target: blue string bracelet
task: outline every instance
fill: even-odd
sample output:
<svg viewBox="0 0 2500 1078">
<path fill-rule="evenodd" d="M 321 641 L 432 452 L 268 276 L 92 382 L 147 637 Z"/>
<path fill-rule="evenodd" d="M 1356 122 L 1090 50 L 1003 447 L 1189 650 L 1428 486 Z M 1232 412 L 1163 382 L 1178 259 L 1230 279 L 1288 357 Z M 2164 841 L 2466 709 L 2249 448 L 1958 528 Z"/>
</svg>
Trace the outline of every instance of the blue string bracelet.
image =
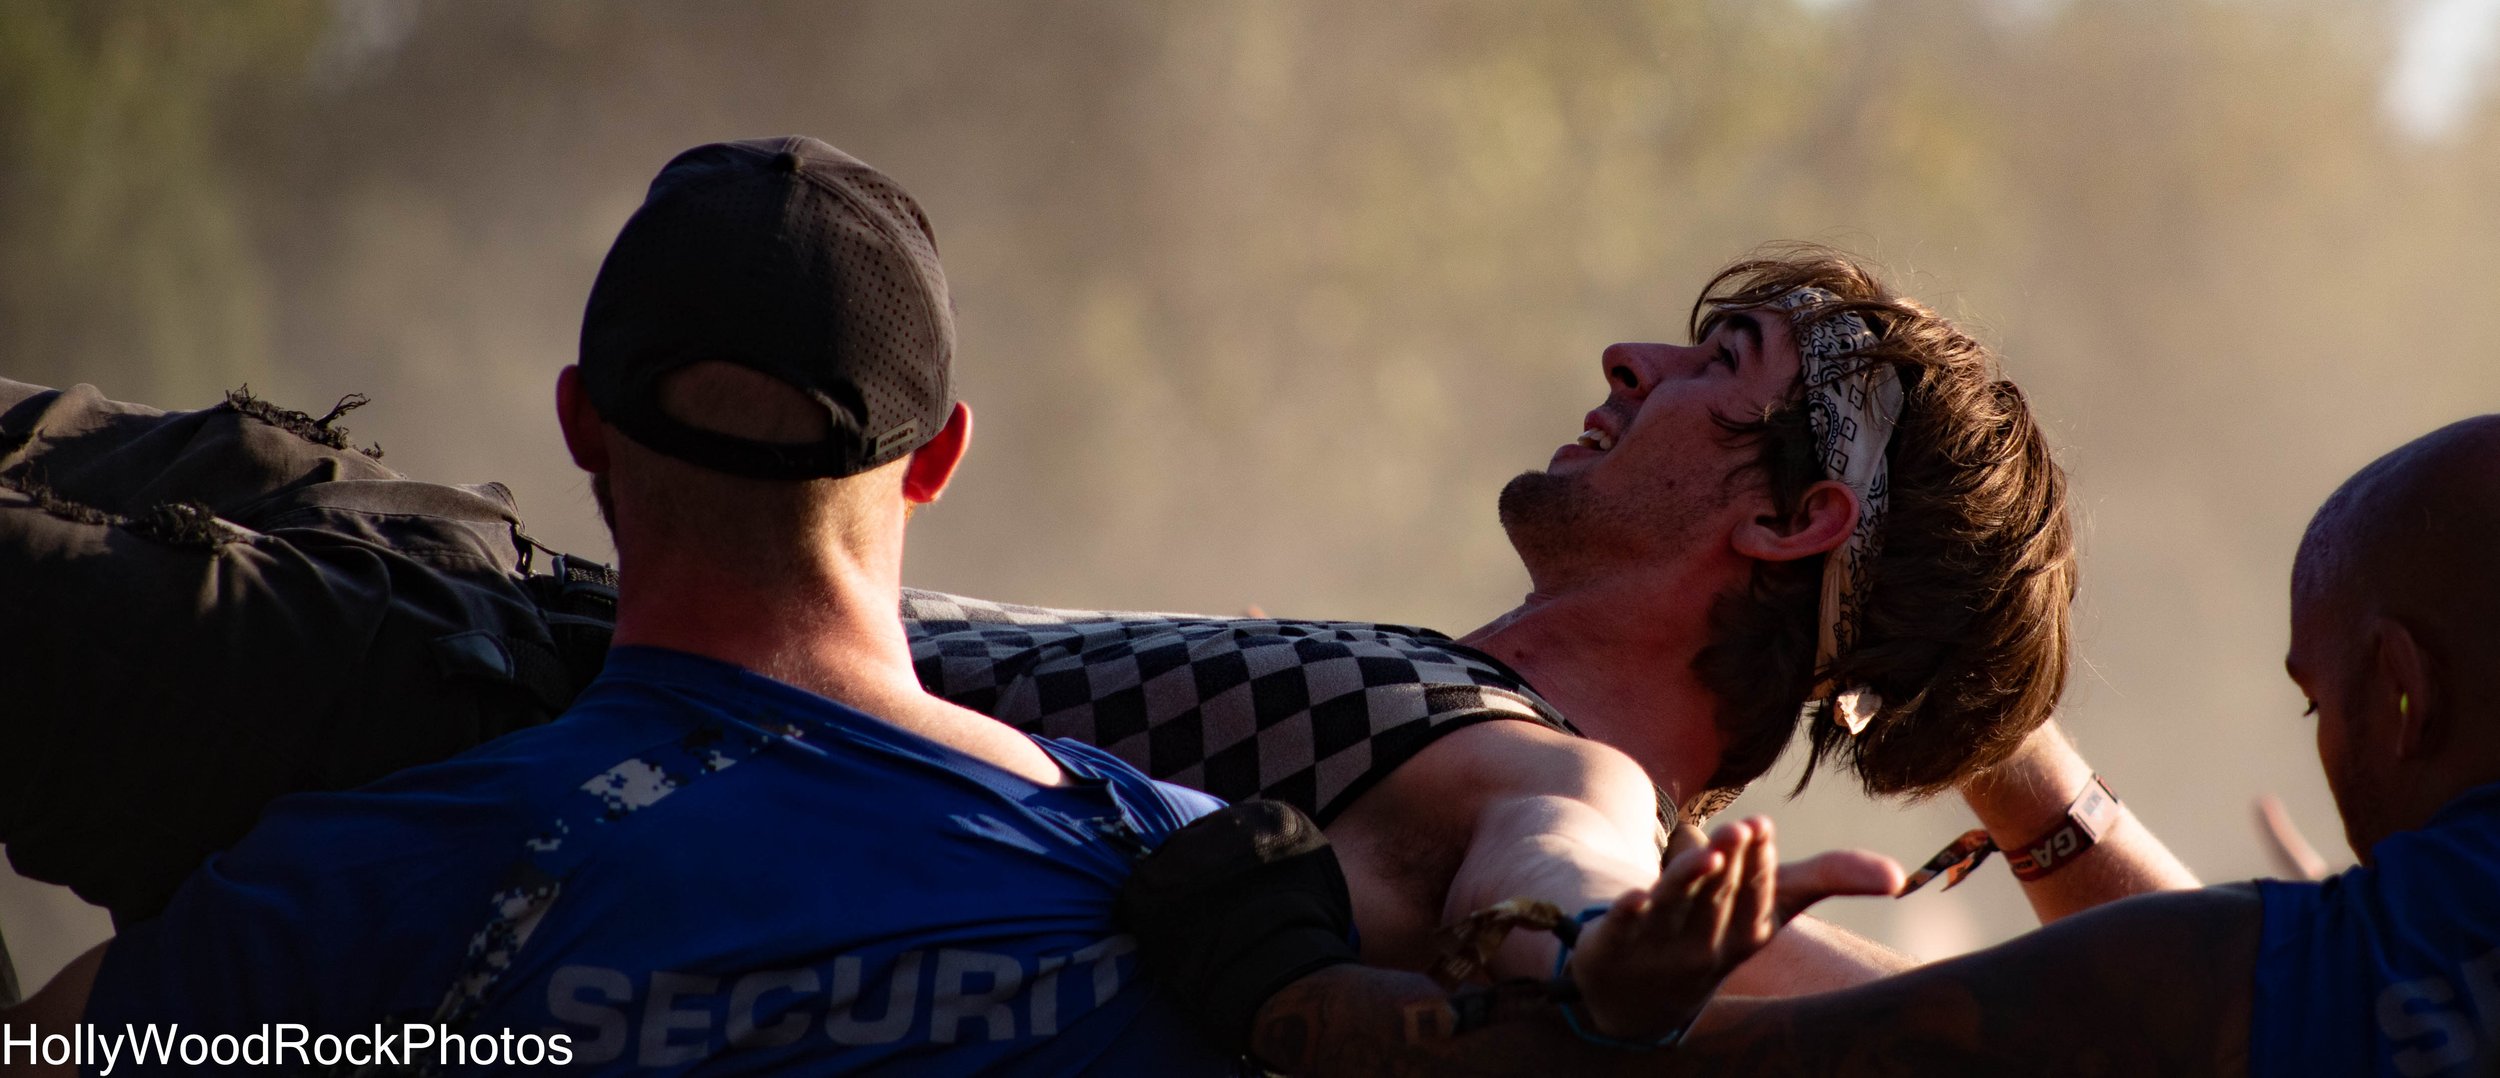
<svg viewBox="0 0 2500 1078">
<path fill-rule="evenodd" d="M 1553 976 L 1560 985 L 1573 986 L 1565 993 L 1559 1008 L 1568 1029 L 1584 1042 L 1615 1050 L 1634 1051 L 1652 1051 L 1670 1048 L 1681 1042 L 1698 1016 L 1698 1011 L 1677 1028 L 1655 1039 L 1615 1037 L 1596 1031 L 1581 1020 L 1577 1007 L 1578 993 L 1567 972 L 1568 962 L 1586 925 L 1607 913 L 1611 907 L 1610 903 L 1591 906 L 1555 927 L 1554 932 L 1560 942 Z"/>
</svg>

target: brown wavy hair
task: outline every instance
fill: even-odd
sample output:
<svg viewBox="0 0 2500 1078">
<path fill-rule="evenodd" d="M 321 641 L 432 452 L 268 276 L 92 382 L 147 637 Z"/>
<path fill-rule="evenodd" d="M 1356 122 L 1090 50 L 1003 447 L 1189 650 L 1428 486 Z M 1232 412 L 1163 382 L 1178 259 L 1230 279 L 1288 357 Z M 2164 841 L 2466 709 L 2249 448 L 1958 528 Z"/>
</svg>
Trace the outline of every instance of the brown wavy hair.
<svg viewBox="0 0 2500 1078">
<path fill-rule="evenodd" d="M 1868 793 L 1928 797 L 1998 763 L 2049 717 L 2064 689 L 2070 655 L 2069 612 L 2078 574 L 2063 474 L 2020 388 L 2002 378 L 1993 352 L 1917 301 L 1894 294 L 1867 265 L 1845 253 L 1817 245 L 1785 243 L 1720 270 L 1696 299 L 1688 321 L 1695 341 L 1730 311 L 1760 309 L 1787 317 L 1801 339 L 1811 323 L 1855 312 L 1873 329 L 1878 342 L 1854 354 L 1864 362 L 1893 364 L 1905 391 L 1889 455 L 1890 502 L 1853 646 L 1822 671 L 1813 667 L 1824 557 L 1756 565 L 1748 586 L 1721 596 L 1712 608 L 1713 641 L 1695 658 L 1694 670 L 1721 701 L 1716 720 L 1727 741 L 1725 755 L 1697 809 L 1714 810 L 1777 761 L 1800 724 L 1800 707 L 1816 684 L 1871 685 L 1884 701 L 1865 731 L 1853 738 L 1834 718 L 1829 701 L 1806 726 L 1811 756 L 1796 792 L 1827 762 L 1848 768 Z M 1822 478 L 1801 387 L 1757 415 L 1718 417 L 1730 438 L 1759 446 L 1753 463 L 1783 513 L 1794 512 L 1806 488 Z M 1776 301 L 1809 285 L 1829 291 L 1840 301 L 1788 314 Z"/>
</svg>

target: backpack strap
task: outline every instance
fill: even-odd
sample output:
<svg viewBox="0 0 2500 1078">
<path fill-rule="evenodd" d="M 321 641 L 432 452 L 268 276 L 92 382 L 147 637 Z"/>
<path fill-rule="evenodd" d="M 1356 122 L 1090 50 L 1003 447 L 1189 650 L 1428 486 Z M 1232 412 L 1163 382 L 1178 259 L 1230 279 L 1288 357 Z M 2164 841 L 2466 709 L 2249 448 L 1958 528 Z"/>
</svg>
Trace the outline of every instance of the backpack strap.
<svg viewBox="0 0 2500 1078">
<path fill-rule="evenodd" d="M 617 609 L 617 573 L 612 567 L 573 555 L 559 553 L 552 556 L 550 576 L 530 578 L 556 651 L 556 656 L 568 673 L 575 693 L 600 671 L 613 635 Z"/>
<path fill-rule="evenodd" d="M 550 573 L 527 575 L 524 584 L 539 613 L 546 637 L 487 629 L 475 629 L 444 635 L 431 643 L 438 664 L 447 674 L 500 680 L 520 686 L 549 716 L 563 711 L 600 671 L 613 634 L 616 614 L 616 573 L 611 567 L 577 556 L 551 551 Z M 525 549 L 547 549 L 524 536 Z"/>
</svg>

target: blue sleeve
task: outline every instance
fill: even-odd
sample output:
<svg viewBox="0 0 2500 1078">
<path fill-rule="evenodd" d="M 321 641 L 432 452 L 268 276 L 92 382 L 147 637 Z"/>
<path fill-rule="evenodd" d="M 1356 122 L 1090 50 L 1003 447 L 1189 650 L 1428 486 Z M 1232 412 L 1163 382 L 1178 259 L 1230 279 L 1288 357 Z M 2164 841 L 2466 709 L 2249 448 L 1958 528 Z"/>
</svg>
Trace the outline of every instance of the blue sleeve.
<svg viewBox="0 0 2500 1078">
<path fill-rule="evenodd" d="M 2289 1075 L 2373 1075 L 2382 1078 L 2461 1078 L 2481 1075 L 2500 1033 L 2500 903 L 2500 785 L 2469 792 L 2444 808 L 2427 826 L 2392 834 L 2375 844 L 2370 864 L 2317 883 L 2260 882 L 2265 917 L 2252 992 L 2250 1075 L 2255 1078 Z"/>
<path fill-rule="evenodd" d="M 1209 814 L 1223 807 L 1224 803 L 1211 795 L 1157 780 L 1149 780 L 1165 809 L 1180 823 L 1187 823 Z"/>
<path fill-rule="evenodd" d="M 1125 761 L 1103 749 L 1071 739 L 1053 738 L 1044 741 L 1045 747 L 1065 759 L 1073 756 L 1113 785 L 1137 822 L 1158 836 L 1223 807 L 1223 801 L 1208 794 L 1160 780 L 1151 779 Z"/>
<path fill-rule="evenodd" d="M 501 863 L 477 853 L 477 813 L 453 802 L 427 805 L 438 826 L 415 827 L 368 810 L 354 794 L 324 794 L 282 799 L 240 845 L 211 859 L 185 883 L 160 917 L 122 931 L 108 948 L 87 1005 L 87 1021 L 117 1032 L 124 1025 L 180 1023 L 185 1031 L 250 1033 L 264 1024 L 303 1024 L 316 1033 L 362 1031 L 376 1021 L 430 1013 L 448 987 L 461 946 L 441 940 L 447 930 L 461 935 L 484 921 L 483 897 Z"/>
<path fill-rule="evenodd" d="M 275 1015 L 281 1021 L 310 1022 L 315 998 L 310 978 L 299 972 L 309 966 L 291 927 L 302 920 L 301 908 L 283 888 L 251 885 L 227 875 L 226 855 L 219 855 L 193 875 L 159 917 L 120 931 L 110 943 L 89 998 L 84 1021 L 107 1031 L 174 1024 L 211 1033 L 238 1030 Z"/>
<path fill-rule="evenodd" d="M 2251 996 L 2249 1078 L 2324 1074 L 2369 1074 L 2376 1039 L 2372 1024 L 2372 996 L 2384 964 L 2374 950 L 2374 933 L 2348 901 L 2356 873 L 2319 883 L 2258 880 L 2263 908 L 2263 925 Z"/>
</svg>

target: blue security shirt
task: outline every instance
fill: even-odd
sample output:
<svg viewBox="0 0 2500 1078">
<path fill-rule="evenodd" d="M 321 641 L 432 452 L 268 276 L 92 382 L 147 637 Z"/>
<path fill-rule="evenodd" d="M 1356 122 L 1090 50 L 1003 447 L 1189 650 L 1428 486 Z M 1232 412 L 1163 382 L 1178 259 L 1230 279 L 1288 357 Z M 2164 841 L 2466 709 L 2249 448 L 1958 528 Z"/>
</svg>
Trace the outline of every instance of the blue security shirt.
<svg viewBox="0 0 2500 1078">
<path fill-rule="evenodd" d="M 921 1074 L 1232 1074 L 1237 1067 L 1194 1038 L 1168 1006 L 1137 979 L 1133 941 L 1112 927 L 1113 897 L 1139 854 L 1217 801 L 1152 781 L 1086 745 L 1040 741 L 1073 778 L 1047 789 L 816 695 L 696 655 L 627 646 L 563 718 L 356 790 L 283 798 L 239 846 L 208 861 L 162 915 L 113 941 L 89 1002 L 87 1022 L 109 1034 L 129 1023 L 247 1036 L 281 1023 L 337 1038 L 439 1022 L 464 1039 L 456 1057 L 414 1032 L 392 1047 L 422 1063 L 531 1062 L 564 1034 L 572 1065 L 616 1073 L 695 1068 Z"/>
<path fill-rule="evenodd" d="M 2500 785 L 2480 787 L 2446 806 L 2425 828 L 2398 833 L 2375 846 L 2373 864 L 2319 883 L 2260 882 L 2265 924 L 2255 977 L 2250 1076 L 2480 1076 L 2475 1063 L 2500 1049 L 2500 914 Z"/>
</svg>

